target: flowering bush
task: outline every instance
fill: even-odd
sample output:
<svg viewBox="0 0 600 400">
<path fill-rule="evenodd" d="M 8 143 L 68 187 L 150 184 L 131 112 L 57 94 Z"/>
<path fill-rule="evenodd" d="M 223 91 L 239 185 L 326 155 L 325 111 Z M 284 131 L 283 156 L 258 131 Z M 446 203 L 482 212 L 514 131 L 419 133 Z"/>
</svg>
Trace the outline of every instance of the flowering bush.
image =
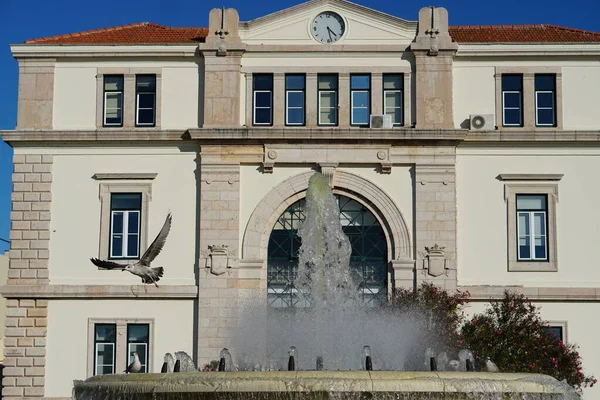
<svg viewBox="0 0 600 400">
<path fill-rule="evenodd" d="M 581 358 L 574 344 L 566 344 L 556 339 L 554 335 L 548 331 L 548 325 L 539 317 L 539 312 L 532 302 L 522 295 L 505 291 L 502 300 L 493 301 L 483 314 L 478 314 L 464 324 L 461 331 L 465 346 L 474 352 L 477 369 L 482 369 L 488 356 L 497 365 L 502 372 L 523 372 L 547 374 L 559 380 L 564 380 L 581 393 L 581 388 L 594 385 L 597 380 L 592 376 L 587 376 L 582 372 Z"/>
</svg>

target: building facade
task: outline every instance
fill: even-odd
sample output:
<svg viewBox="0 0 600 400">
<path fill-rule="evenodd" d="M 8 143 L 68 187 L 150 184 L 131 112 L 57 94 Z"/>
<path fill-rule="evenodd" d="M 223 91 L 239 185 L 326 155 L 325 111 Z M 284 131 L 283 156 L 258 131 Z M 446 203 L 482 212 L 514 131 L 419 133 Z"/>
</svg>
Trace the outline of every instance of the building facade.
<svg viewBox="0 0 600 400">
<path fill-rule="evenodd" d="M 32 40 L 10 47 L 19 65 L 18 121 L 15 130 L 2 132 L 2 138 L 14 148 L 10 266 L 2 294 L 7 300 L 4 398 L 65 398 L 71 395 L 72 381 L 96 374 L 122 372 L 133 350 L 141 354 L 144 372 L 159 372 L 166 352 L 187 351 L 201 364 L 216 358 L 234 332 L 239 299 L 262 295 L 271 307 L 288 307 L 296 300 L 289 286 L 298 244 L 295 238 L 309 177 L 317 170 L 328 178 L 342 210 L 342 225 L 353 243 L 352 263 L 362 275 L 361 292 L 366 302 L 382 302 L 393 289 L 430 281 L 448 289 L 470 290 L 473 301 L 468 312 L 477 312 L 508 288 L 525 294 L 542 307 L 542 314 L 567 341 L 579 343 L 587 372 L 600 373 L 594 317 L 600 310 L 600 272 L 582 250 L 593 249 L 600 238 L 600 215 L 593 206 L 600 189 L 595 177 L 600 165 L 600 34 L 548 25 L 494 26 L 449 26 L 445 8 L 423 7 L 414 23 L 342 0 L 313 0 L 254 20 L 241 23 L 236 9 L 212 9 L 208 28 L 172 28 L 145 23 Z M 130 273 L 99 269 L 88 261 L 92 257 L 124 262 L 138 259 L 157 234 L 170 210 L 174 220 L 165 246 L 155 262 L 166 270 L 158 286 L 144 285 Z"/>
</svg>

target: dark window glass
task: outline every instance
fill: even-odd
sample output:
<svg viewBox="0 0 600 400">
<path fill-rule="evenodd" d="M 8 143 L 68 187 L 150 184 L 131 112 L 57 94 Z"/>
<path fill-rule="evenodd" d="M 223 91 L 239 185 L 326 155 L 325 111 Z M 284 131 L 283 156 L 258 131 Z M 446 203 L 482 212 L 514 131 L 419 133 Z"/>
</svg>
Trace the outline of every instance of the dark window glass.
<svg viewBox="0 0 600 400">
<path fill-rule="evenodd" d="M 542 126 L 551 127 L 556 126 L 556 109 L 555 105 L 556 95 L 555 89 L 556 81 L 554 74 L 535 74 L 535 96 L 536 118 L 536 126 Z"/>
<path fill-rule="evenodd" d="M 502 74 L 502 91 L 522 91 L 522 74 Z"/>
<path fill-rule="evenodd" d="M 273 74 L 255 74 L 253 77 L 253 97 L 254 101 L 253 112 L 253 125 L 272 125 L 272 115 L 273 109 L 272 102 L 273 94 L 272 90 L 273 86 Z"/>
<path fill-rule="evenodd" d="M 156 75 L 136 75 L 136 126 L 155 126 L 156 85 Z"/>
<path fill-rule="evenodd" d="M 115 367 L 116 333 L 116 324 L 94 324 L 94 375 L 109 374 L 115 373 Z"/>
<path fill-rule="evenodd" d="M 327 126 L 333 126 L 337 125 L 338 113 L 338 74 L 318 74 L 318 106 L 319 110 L 318 121 L 318 125 Z"/>
<path fill-rule="evenodd" d="M 141 206 L 141 193 L 113 193 L 111 196 L 111 210 L 140 210 Z"/>
<path fill-rule="evenodd" d="M 535 74 L 535 91 L 555 91 L 555 74 Z"/>
<path fill-rule="evenodd" d="M 305 88 L 305 75 L 293 74 L 289 74 L 291 75 L 286 75 L 286 90 L 304 90 Z"/>
<path fill-rule="evenodd" d="M 110 240 L 110 258 L 137 258 L 139 254 L 141 199 L 141 193 L 113 193 L 111 196 L 111 217 Z"/>
<path fill-rule="evenodd" d="M 357 75 L 352 74 L 350 78 L 351 94 L 351 125 L 369 125 L 370 105 L 370 75 L 367 74 Z"/>
<path fill-rule="evenodd" d="M 502 74 L 502 97 L 503 119 L 503 126 L 515 127 L 519 127 L 523 126 L 523 106 L 522 75 L 518 74 Z"/>
<path fill-rule="evenodd" d="M 257 74 L 253 75 L 253 80 L 254 90 L 272 90 L 273 86 L 273 75 L 271 74 Z"/>
<path fill-rule="evenodd" d="M 286 94 L 286 125 L 292 125 L 299 126 L 304 125 L 305 111 L 305 75 L 294 74 L 290 74 L 285 76 Z"/>
<path fill-rule="evenodd" d="M 122 126 L 123 122 L 123 93 L 124 79 L 123 75 L 104 75 L 104 109 L 103 126 Z"/>
<path fill-rule="evenodd" d="M 147 367 L 148 359 L 149 337 L 149 324 L 127 324 L 127 342 L 128 360 L 127 365 L 133 361 L 133 353 L 137 352 L 141 365 L 140 373 L 147 373 L 148 371 Z"/>
<path fill-rule="evenodd" d="M 547 328 L 546 329 L 547 333 L 554 337 L 556 340 L 563 341 L 563 327 L 559 326 L 551 326 Z"/>
</svg>

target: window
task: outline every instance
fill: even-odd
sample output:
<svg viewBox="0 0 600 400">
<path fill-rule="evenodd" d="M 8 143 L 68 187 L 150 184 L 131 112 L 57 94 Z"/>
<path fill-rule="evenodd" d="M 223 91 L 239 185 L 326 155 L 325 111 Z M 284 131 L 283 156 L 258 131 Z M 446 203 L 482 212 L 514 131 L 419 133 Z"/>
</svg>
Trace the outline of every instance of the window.
<svg viewBox="0 0 600 400">
<path fill-rule="evenodd" d="M 338 76 L 329 74 L 320 74 L 318 77 L 318 106 L 319 110 L 318 125 L 331 126 L 337 125 L 338 121 Z"/>
<path fill-rule="evenodd" d="M 253 99 L 254 103 L 253 124 L 256 125 L 272 125 L 273 103 L 272 104 L 273 96 L 273 74 L 257 74 L 253 76 Z"/>
<path fill-rule="evenodd" d="M 352 74 L 350 78 L 351 98 L 351 125 L 369 125 L 370 105 L 370 75 L 366 74 L 356 75 Z"/>
<path fill-rule="evenodd" d="M 552 321 L 548 322 L 548 326 L 546 328 L 546 332 L 557 340 L 567 344 L 567 321 Z"/>
<path fill-rule="evenodd" d="M 506 126 L 523 127 L 523 76 L 520 74 L 502 74 L 502 96 L 503 126 Z"/>
<path fill-rule="evenodd" d="M 136 126 L 155 126 L 156 89 L 156 75 L 136 75 Z"/>
<path fill-rule="evenodd" d="M 403 84 L 404 78 L 403 74 L 383 74 L 383 81 L 384 109 L 384 114 L 391 115 L 392 125 L 399 126 L 403 125 Z"/>
<path fill-rule="evenodd" d="M 286 104 L 286 125 L 305 125 L 305 75 L 291 74 L 285 76 Z"/>
<path fill-rule="evenodd" d="M 127 365 L 133 361 L 133 353 L 137 352 L 141 364 L 141 368 L 140 372 L 145 373 L 147 372 L 148 349 L 149 345 L 149 324 L 127 324 L 127 353 L 129 359 Z"/>
<path fill-rule="evenodd" d="M 505 183 L 505 199 L 507 204 L 508 256 L 508 271 L 513 272 L 525 271 L 548 272 L 557 271 L 557 219 L 558 183 L 550 181 L 558 181 L 562 178 L 563 174 L 500 174 L 498 179 L 506 181 L 521 181 L 517 183 L 511 182 Z M 528 184 L 522 181 L 530 181 Z"/>
<path fill-rule="evenodd" d="M 548 261 L 547 236 L 547 199 L 546 195 L 526 194 L 528 195 L 517 194 L 516 199 L 517 214 L 518 246 L 518 261 Z"/>
<path fill-rule="evenodd" d="M 140 224 L 142 196 L 141 193 L 116 193 L 111 195 L 111 222 L 110 245 L 110 258 L 139 258 L 140 231 Z"/>
<path fill-rule="evenodd" d="M 116 357 L 115 353 L 116 345 L 116 324 L 96 324 L 94 331 L 94 375 L 109 374 L 115 373 L 115 365 Z"/>
<path fill-rule="evenodd" d="M 152 342 L 154 323 L 153 319 L 137 319 L 115 318 L 101 319 L 89 318 L 88 323 L 88 366 L 87 373 L 88 377 L 96 375 L 122 373 L 133 360 L 133 352 L 137 352 L 142 367 L 139 373 L 147 373 L 152 372 L 153 348 Z"/>
<path fill-rule="evenodd" d="M 555 104 L 556 94 L 556 78 L 554 74 L 536 74 L 534 79 L 535 81 L 535 108 L 536 112 L 535 116 L 536 126 L 547 127 L 552 127 L 556 126 L 556 108 Z"/>
<path fill-rule="evenodd" d="M 103 126 L 112 126 L 121 127 L 123 124 L 123 94 L 124 80 L 123 75 L 104 75 L 104 109 Z"/>
</svg>

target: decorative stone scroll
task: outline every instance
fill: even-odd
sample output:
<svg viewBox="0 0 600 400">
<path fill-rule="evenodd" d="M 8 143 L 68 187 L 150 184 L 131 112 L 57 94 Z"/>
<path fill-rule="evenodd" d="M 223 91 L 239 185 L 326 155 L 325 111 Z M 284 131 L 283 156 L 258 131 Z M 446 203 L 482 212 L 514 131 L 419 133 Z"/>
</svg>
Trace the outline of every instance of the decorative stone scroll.
<svg viewBox="0 0 600 400">
<path fill-rule="evenodd" d="M 426 253 L 424 260 L 424 269 L 427 269 L 428 274 L 435 277 L 439 276 L 445 273 L 447 268 L 446 263 L 445 247 L 437 246 L 439 245 L 435 244 L 431 247 L 425 247 Z"/>
<path fill-rule="evenodd" d="M 225 273 L 228 269 L 232 268 L 233 264 L 233 257 L 230 253 L 227 245 L 209 245 L 208 248 L 209 252 L 206 261 L 206 268 L 209 269 L 212 274 L 217 275 L 221 275 Z"/>
</svg>

